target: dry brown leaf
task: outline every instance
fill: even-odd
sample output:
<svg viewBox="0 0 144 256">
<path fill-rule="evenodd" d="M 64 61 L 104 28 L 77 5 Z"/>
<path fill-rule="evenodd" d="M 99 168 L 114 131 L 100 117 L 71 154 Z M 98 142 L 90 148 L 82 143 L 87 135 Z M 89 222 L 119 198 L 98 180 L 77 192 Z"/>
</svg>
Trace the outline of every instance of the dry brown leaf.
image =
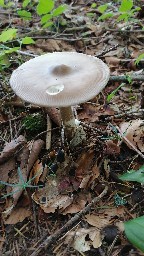
<svg viewBox="0 0 144 256">
<path fill-rule="evenodd" d="M 87 229 L 83 228 L 79 228 L 75 231 L 70 231 L 67 235 L 65 241 L 66 244 L 68 244 L 76 250 L 80 252 L 80 253 L 91 250 L 90 249 L 90 246 L 94 246 L 92 247 L 97 248 L 101 246 L 102 242 L 101 235 L 100 236 L 100 231 L 95 228 L 91 228 Z M 88 239 L 89 236 L 89 241 Z M 86 238 L 87 236 L 87 240 Z"/>
<path fill-rule="evenodd" d="M 106 142 L 105 140 L 105 146 L 104 153 L 108 155 L 115 155 L 120 153 L 120 149 L 119 145 L 118 145 L 111 140 L 107 140 Z"/>
<path fill-rule="evenodd" d="M 72 205 L 70 205 L 62 211 L 62 214 L 65 215 L 69 213 L 73 214 L 78 212 L 80 211 L 84 208 L 86 203 L 87 203 L 87 200 L 86 195 L 85 195 L 81 193 L 78 194 L 78 195 L 74 197 L 73 202 L 70 204 Z"/>
<path fill-rule="evenodd" d="M 85 220 L 91 225 L 99 229 L 101 229 L 107 225 L 109 224 L 109 219 L 107 218 L 102 217 L 94 215 L 95 214 L 89 214 L 85 216 L 86 219 Z"/>
<path fill-rule="evenodd" d="M 102 244 L 102 239 L 101 234 L 99 230 L 97 230 L 95 236 L 93 241 L 92 239 L 93 243 L 92 244 L 94 248 L 99 248 Z"/>
<path fill-rule="evenodd" d="M 37 160 L 34 165 L 31 172 L 30 177 L 31 178 L 35 176 L 34 183 L 37 184 L 38 184 L 41 174 L 42 176 L 43 171 L 43 167 L 42 162 L 39 161 L 41 160 Z"/>
<path fill-rule="evenodd" d="M 120 63 L 120 59 L 116 57 L 105 57 L 106 63 L 109 65 L 118 66 Z"/>
<path fill-rule="evenodd" d="M 75 231 L 70 231 L 66 237 L 65 242 L 67 244 L 68 244 L 76 250 L 80 252 L 81 253 L 87 251 L 91 250 L 90 249 L 90 242 L 85 240 L 86 236 L 88 235 L 91 230 L 89 229 L 80 228 Z"/>
<path fill-rule="evenodd" d="M 15 139 L 10 142 L 6 144 L 0 156 L 0 164 L 4 163 L 6 161 L 11 157 L 12 157 L 17 150 L 23 145 L 26 143 L 26 140 L 24 136 L 20 135 L 17 139 Z"/>
<path fill-rule="evenodd" d="M 85 176 L 89 175 L 90 173 L 88 171 L 90 168 L 92 164 L 92 161 L 94 156 L 94 152 L 93 150 L 89 150 L 89 151 L 82 153 L 82 154 L 79 158 L 77 162 L 78 167 L 76 171 L 75 175 L 78 180 L 82 180 L 84 177 Z"/>
<path fill-rule="evenodd" d="M 18 207 L 20 208 L 14 208 L 11 213 L 9 217 L 3 222 L 6 224 L 15 224 L 19 222 L 22 222 L 25 218 L 30 217 L 32 213 L 30 209 L 28 207 L 24 208 L 22 207 Z"/>
<path fill-rule="evenodd" d="M 15 170 L 15 163 L 16 165 L 15 161 L 16 162 L 14 158 L 11 158 L 4 163 L 0 165 L 0 180 L 6 182 L 7 182 L 8 179 L 8 175 L 11 171 Z"/>
<path fill-rule="evenodd" d="M 63 195 L 59 194 L 58 185 L 58 181 L 56 177 L 49 177 L 48 181 L 47 182 L 44 187 L 33 193 L 32 198 L 36 203 L 40 205 L 40 206 L 46 213 L 55 212 L 56 208 L 63 209 L 63 210 L 71 204 L 73 200 L 73 198 L 67 195 Z"/>
<path fill-rule="evenodd" d="M 38 39 L 36 42 L 35 47 L 36 45 L 39 49 L 40 48 L 45 51 L 50 52 L 57 51 L 61 51 L 61 50 L 56 40 L 52 39 L 46 39 L 48 40 L 42 39 Z"/>
<path fill-rule="evenodd" d="M 128 122 L 124 122 L 120 124 L 120 128 L 125 137 L 130 141 L 133 145 L 134 146 L 142 152 L 144 152 L 144 120 L 143 120 L 137 119 L 139 120 L 136 120 Z M 127 141 L 124 140 L 128 147 L 131 148 L 132 148 Z"/>
<path fill-rule="evenodd" d="M 31 146 L 29 159 L 28 163 L 28 167 L 27 168 L 29 172 L 38 158 L 38 156 L 45 143 L 44 142 L 43 140 L 39 139 L 35 141 L 34 141 Z"/>
<path fill-rule="evenodd" d="M 92 175 L 90 174 L 89 174 L 85 176 L 82 180 L 79 186 L 79 187 L 84 189 L 85 188 L 86 188 L 89 181 Z"/>
<path fill-rule="evenodd" d="M 50 212 L 54 213 L 57 208 L 61 209 L 65 209 L 67 207 L 72 203 L 73 199 L 74 198 L 67 196 L 69 195 L 59 195 L 54 198 L 48 201 L 47 204 L 43 205 L 42 204 L 40 205 L 41 209 L 44 209 L 42 210 L 46 213 L 50 213 Z"/>
</svg>

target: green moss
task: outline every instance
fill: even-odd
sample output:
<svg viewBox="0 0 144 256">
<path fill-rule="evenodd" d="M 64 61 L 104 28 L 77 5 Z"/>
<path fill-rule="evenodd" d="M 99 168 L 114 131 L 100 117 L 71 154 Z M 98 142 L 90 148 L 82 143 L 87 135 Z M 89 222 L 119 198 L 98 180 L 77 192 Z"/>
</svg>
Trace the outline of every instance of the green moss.
<svg viewBox="0 0 144 256">
<path fill-rule="evenodd" d="M 32 114 L 27 116 L 24 118 L 22 123 L 24 128 L 26 128 L 24 129 L 30 133 L 30 134 L 34 133 L 38 133 L 43 131 L 46 127 L 46 121 L 43 115 L 39 113 L 35 113 L 37 114 Z"/>
</svg>

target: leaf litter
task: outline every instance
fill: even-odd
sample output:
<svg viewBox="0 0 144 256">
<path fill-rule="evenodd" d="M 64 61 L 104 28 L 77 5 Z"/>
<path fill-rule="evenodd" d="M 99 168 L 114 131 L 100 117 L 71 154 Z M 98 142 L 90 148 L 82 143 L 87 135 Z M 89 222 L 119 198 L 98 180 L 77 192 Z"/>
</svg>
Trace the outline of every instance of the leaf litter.
<svg viewBox="0 0 144 256">
<path fill-rule="evenodd" d="M 114 228 L 118 226 L 118 232 L 113 235 L 111 243 L 111 256 L 124 255 L 127 250 L 127 255 L 131 255 L 131 251 L 137 255 L 142 255 L 140 251 L 134 248 L 125 237 L 120 224 L 130 219 L 143 214 L 143 200 L 134 203 L 132 194 L 137 193 L 139 199 L 139 194 L 143 195 L 143 189 L 136 183 L 122 182 L 118 176 L 130 169 L 137 170 L 143 165 L 143 160 L 133 148 L 140 150 L 143 154 L 143 112 L 141 112 L 141 81 L 125 82 L 122 87 L 119 82 L 110 80 L 108 85 L 104 90 L 102 94 L 88 102 L 75 107 L 79 120 L 83 122 L 87 135 L 87 144 L 72 150 L 64 140 L 64 142 L 57 109 L 45 110 L 33 105 L 28 109 L 25 104 L 13 97 L 5 98 L 9 91 L 8 82 L 2 80 L 2 91 L 0 86 L 0 92 L 2 107 L 0 111 L 0 121 L 1 129 L 0 140 L 1 144 L 0 167 L 0 193 L 2 197 L 0 204 L 0 211 L 2 215 L 1 224 L 2 233 L 0 243 L 2 253 L 12 251 L 11 255 L 30 255 L 31 251 L 35 251 L 35 245 L 44 235 L 49 236 L 57 231 L 83 209 L 108 186 L 107 195 L 91 208 L 90 212 L 82 217 L 77 225 L 72 224 L 72 231 L 68 229 L 65 235 L 61 234 L 61 241 L 57 240 L 46 253 L 43 249 L 43 255 L 92 255 L 107 255 L 110 246 L 103 231 L 107 229 L 112 233 Z M 31 45 L 22 46 L 22 50 L 35 55 L 56 51 L 77 51 L 95 56 L 100 54 L 100 58 L 108 64 L 111 70 L 111 75 L 126 75 L 129 80 L 132 74 L 143 74 L 143 59 L 136 66 L 135 61 L 139 54 L 143 53 L 143 32 L 137 34 L 136 30 L 140 29 L 139 20 L 130 22 L 128 30 L 126 21 L 116 22 L 118 7 L 116 3 L 109 5 L 110 10 L 114 12 L 114 16 L 109 20 L 99 21 L 100 14 L 98 6 L 106 3 L 101 0 L 95 9 L 91 8 L 92 1 L 66 1 L 69 7 L 63 17 L 66 21 L 66 25 L 57 31 L 44 31 L 44 36 L 32 30 L 39 26 L 37 16 L 31 26 L 28 20 L 29 31 L 36 43 Z M 48 112 L 52 121 L 53 121 L 51 147 L 49 151 L 45 150 L 45 137 L 46 131 L 42 130 L 30 138 L 21 121 L 29 113 L 36 113 Z M 23 19 L 12 17 L 12 24 L 17 24 L 24 29 L 25 24 Z M 8 26 L 7 13 L 0 12 L 3 27 Z M 20 65 L 12 60 L 14 66 L 4 73 L 5 77 L 10 77 L 13 67 Z M 17 230 L 23 230 L 18 233 L 17 240 L 12 239 L 16 231 L 10 230 L 13 224 Z M 125 140 L 125 136 L 133 144 L 134 148 Z M 64 152 L 64 158 L 59 157 L 60 152 Z M 119 241 L 115 242 L 116 235 L 120 236 Z M 29 58 L 21 57 L 23 62 Z M 114 198 L 118 194 L 119 202 Z M 128 202 L 123 206 L 124 198 Z M 12 115 L 8 113 L 10 107 Z M 123 138 L 118 129 L 123 133 Z M 106 101 L 109 95 L 110 100 Z M 24 227 L 28 224 L 28 229 Z M 141 22 L 143 23 L 143 16 Z"/>
</svg>

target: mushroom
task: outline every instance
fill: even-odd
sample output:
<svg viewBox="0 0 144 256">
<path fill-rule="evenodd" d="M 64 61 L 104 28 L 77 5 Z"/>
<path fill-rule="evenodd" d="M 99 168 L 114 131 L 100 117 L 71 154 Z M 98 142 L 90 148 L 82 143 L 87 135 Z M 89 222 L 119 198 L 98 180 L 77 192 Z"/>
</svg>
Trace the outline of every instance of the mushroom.
<svg viewBox="0 0 144 256">
<path fill-rule="evenodd" d="M 61 117 L 65 130 L 66 137 L 74 144 L 79 144 L 85 137 L 85 133 L 82 128 L 79 124 L 75 119 L 71 106 L 85 102 L 93 98 L 100 93 L 107 83 L 109 79 L 110 72 L 108 66 L 101 60 L 95 57 L 80 53 L 72 52 L 55 52 L 53 53 L 48 53 L 30 60 L 26 62 L 16 69 L 12 74 L 10 80 L 10 84 L 15 93 L 21 98 L 25 101 L 34 104 L 45 107 L 57 107 L 60 109 Z"/>
</svg>

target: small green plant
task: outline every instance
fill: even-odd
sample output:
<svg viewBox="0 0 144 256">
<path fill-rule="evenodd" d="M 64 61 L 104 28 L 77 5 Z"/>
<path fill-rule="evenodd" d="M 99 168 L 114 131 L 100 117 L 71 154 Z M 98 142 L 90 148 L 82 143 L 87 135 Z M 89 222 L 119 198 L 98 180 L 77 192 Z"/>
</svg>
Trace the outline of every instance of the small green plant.
<svg viewBox="0 0 144 256">
<path fill-rule="evenodd" d="M 144 216 L 143 216 L 130 220 L 124 223 L 125 233 L 130 242 L 136 247 L 140 249 L 143 253 L 144 251 Z M 135 171 L 136 170 L 131 170 L 128 172 L 120 176 L 119 178 L 124 181 L 135 181 L 140 183 L 144 183 L 144 165 L 142 166 L 141 166 L 139 170 Z"/>
<path fill-rule="evenodd" d="M 101 15 L 98 19 L 98 21 L 103 21 L 112 17 L 113 17 L 114 13 L 113 15 L 113 12 L 111 12 L 107 11 L 107 10 L 109 6 L 109 4 L 103 4 L 105 5 L 101 5 L 98 7 L 98 11 L 102 14 Z"/>
<path fill-rule="evenodd" d="M 132 19 L 134 18 L 135 13 L 141 9 L 142 8 L 138 7 L 134 8 L 133 4 L 133 0 L 122 0 L 121 3 L 121 4 L 118 11 L 120 14 L 118 18 L 117 19 L 118 22 L 123 20 L 123 21 L 127 22 Z"/>
<path fill-rule="evenodd" d="M 39 0 L 35 8 L 35 1 L 24 0 L 23 5 L 22 4 L 23 9 L 18 10 L 17 12 L 19 16 L 25 20 L 32 20 L 32 13 L 28 10 L 27 9 L 34 7 L 38 16 L 40 16 L 40 23 L 44 29 L 45 28 L 49 27 L 56 24 L 54 24 L 56 18 L 59 18 L 61 14 L 63 14 L 66 9 L 67 9 L 67 5 L 66 4 L 62 4 L 57 7 L 55 7 L 55 0 L 47 0 L 49 1 L 43 0 Z"/>
<path fill-rule="evenodd" d="M 22 173 L 20 168 L 19 166 L 17 170 L 18 174 L 18 175 L 20 182 L 15 184 L 11 184 L 3 181 L 0 181 L 0 185 L 4 185 L 9 186 L 15 188 L 15 187 L 18 188 L 18 189 L 14 191 L 3 196 L 1 197 L 4 198 L 5 198 L 14 194 L 22 190 L 26 190 L 28 188 L 37 188 L 41 187 L 41 185 L 37 186 L 31 185 L 31 183 L 35 178 L 38 174 L 38 173 L 30 179 L 28 181 L 24 181 Z"/>
<path fill-rule="evenodd" d="M 138 171 L 132 170 L 131 170 L 124 174 L 119 177 L 121 180 L 126 181 L 135 181 L 140 183 L 144 183 L 144 164 L 143 167 L 142 165 Z"/>
<path fill-rule="evenodd" d="M 119 89 L 125 85 L 125 83 L 123 83 L 120 85 L 107 96 L 107 102 L 109 103 L 113 98 L 115 96 Z"/>
<path fill-rule="evenodd" d="M 126 199 L 125 199 L 119 195 L 117 194 L 115 194 L 114 198 L 114 202 L 117 207 L 119 206 L 123 206 L 123 205 L 127 204 L 127 203 Z"/>
<path fill-rule="evenodd" d="M 130 242 L 136 247 L 140 249 L 143 253 L 144 251 L 144 216 L 143 216 L 136 218 L 132 220 L 130 220 L 124 223 L 125 233 Z"/>
<path fill-rule="evenodd" d="M 109 11 L 109 7 L 111 7 L 111 3 L 106 3 L 108 4 L 101 5 L 97 8 L 101 15 L 98 19 L 98 21 L 103 21 L 112 17 L 116 14 L 118 14 L 117 22 L 121 21 L 128 22 L 132 20 L 135 20 L 135 14 L 142 8 L 138 7 L 134 7 L 133 0 L 123 0 L 119 1 L 115 1 L 121 4 L 120 5 L 118 9 L 117 13 L 113 12 L 114 11 Z"/>
<path fill-rule="evenodd" d="M 35 12 L 40 18 L 40 24 L 38 24 L 44 28 L 45 28 L 53 26 L 55 27 L 56 26 L 56 22 L 64 12 L 67 8 L 67 5 L 63 4 L 62 4 L 57 7 L 55 7 L 56 2 L 54 1 L 56 0 L 40 0 L 36 1 L 24 0 L 22 4 L 22 9 L 18 9 L 16 4 L 14 2 L 8 1 L 6 4 L 4 0 L 0 0 L 0 7 L 7 9 L 8 8 L 12 7 L 17 13 L 19 17 L 23 19 L 26 24 L 28 22 L 33 20 L 33 13 Z M 0 71 L 1 71 L 7 68 L 12 64 L 9 60 L 10 53 L 11 54 L 15 52 L 16 53 L 20 50 L 21 50 L 22 45 L 31 44 L 35 44 L 35 41 L 30 37 L 25 37 L 19 38 L 19 34 L 17 29 L 13 27 L 11 28 L 6 28 L 0 35 L 0 43 L 3 43 L 3 45 L 0 49 Z M 19 43 L 19 47 L 14 47 L 13 44 L 13 40 L 14 40 Z M 11 47 L 6 46 L 8 42 Z"/>
<path fill-rule="evenodd" d="M 135 64 L 138 65 L 141 60 L 144 59 L 144 53 L 140 54 L 136 59 Z"/>
</svg>

